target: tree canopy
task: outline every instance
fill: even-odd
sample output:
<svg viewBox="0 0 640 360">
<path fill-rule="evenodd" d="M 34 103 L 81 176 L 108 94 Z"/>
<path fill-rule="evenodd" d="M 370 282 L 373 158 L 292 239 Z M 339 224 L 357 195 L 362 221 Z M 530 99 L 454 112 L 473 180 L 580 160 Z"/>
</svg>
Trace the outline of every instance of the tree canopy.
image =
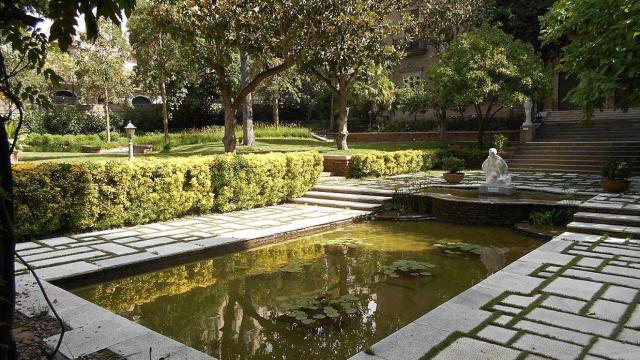
<svg viewBox="0 0 640 360">
<path fill-rule="evenodd" d="M 578 77 L 579 83 L 574 91 L 569 94 L 570 100 L 584 109 L 586 118 L 590 117 L 594 109 L 603 108 L 609 98 L 615 98 L 615 107 L 626 108 L 640 105 L 640 3 L 636 0 L 586 0 L 580 1 L 558 0 L 542 20 L 543 26 L 541 37 L 544 43 L 550 43 L 564 37 L 569 37 L 569 44 L 563 47 L 559 70 Z"/>
<path fill-rule="evenodd" d="M 551 84 L 550 78 L 542 61 L 534 52 L 532 47 L 494 27 L 486 25 L 459 35 L 441 55 L 430 71 L 430 77 L 435 86 L 442 86 L 448 88 L 456 106 L 474 106 L 479 124 L 478 145 L 482 145 L 484 132 L 487 122 L 495 117 L 496 113 L 504 107 L 512 107 L 523 102 L 530 97 L 548 94 Z"/>
<path fill-rule="evenodd" d="M 317 47 L 313 49 L 310 60 L 307 66 L 337 97 L 339 107 L 337 145 L 338 149 L 348 149 L 347 142 L 348 131 L 347 126 L 348 109 L 347 104 L 349 87 L 370 68 L 377 66 L 391 67 L 399 61 L 403 53 L 389 44 L 389 39 L 400 34 L 407 19 L 396 19 L 392 17 L 402 13 L 406 4 L 402 1 L 388 0 L 335 0 L 331 2 L 330 16 L 326 17 L 322 35 L 330 46 Z"/>
</svg>

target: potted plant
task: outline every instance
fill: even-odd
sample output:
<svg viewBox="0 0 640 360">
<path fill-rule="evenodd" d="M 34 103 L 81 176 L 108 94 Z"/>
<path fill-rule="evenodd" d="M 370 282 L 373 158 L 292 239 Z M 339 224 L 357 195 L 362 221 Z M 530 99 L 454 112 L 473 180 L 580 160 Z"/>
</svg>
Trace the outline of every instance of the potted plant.
<svg viewBox="0 0 640 360">
<path fill-rule="evenodd" d="M 630 183 L 627 179 L 631 174 L 632 171 L 631 166 L 628 162 L 620 160 L 612 160 L 605 163 L 603 170 L 603 178 L 601 182 L 601 185 L 606 192 L 619 193 L 626 191 L 629 187 Z"/>
<path fill-rule="evenodd" d="M 442 159 L 442 168 L 446 171 L 443 175 L 443 177 L 447 183 L 456 184 L 461 182 L 464 177 L 464 173 L 460 172 L 463 168 L 465 163 L 463 159 L 458 158 L 454 157 L 446 157 Z"/>
</svg>

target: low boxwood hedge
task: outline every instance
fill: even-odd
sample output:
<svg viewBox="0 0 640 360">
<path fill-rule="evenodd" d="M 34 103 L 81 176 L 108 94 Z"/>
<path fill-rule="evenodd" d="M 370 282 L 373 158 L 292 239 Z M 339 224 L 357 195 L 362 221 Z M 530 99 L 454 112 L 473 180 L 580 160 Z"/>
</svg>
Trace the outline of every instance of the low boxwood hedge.
<svg viewBox="0 0 640 360">
<path fill-rule="evenodd" d="M 485 151 L 474 147 L 451 147 L 431 150 L 411 150 L 390 152 L 378 151 L 372 151 L 353 155 L 351 159 L 351 172 L 350 176 L 356 178 L 377 177 L 407 173 L 412 173 L 434 169 L 442 169 L 442 158 L 455 157 L 464 160 L 467 169 L 479 169 L 487 155 Z"/>
<path fill-rule="evenodd" d="M 408 173 L 413 173 L 421 171 L 431 170 L 433 158 L 436 152 L 432 150 L 421 151 L 419 150 L 407 150 L 405 151 L 397 151 L 393 152 L 375 151 L 353 155 L 351 159 L 351 176 L 356 178 L 371 177 L 376 177 Z"/>
<path fill-rule="evenodd" d="M 166 220 L 186 215 L 210 212 L 224 212 L 276 204 L 301 195 L 312 187 L 319 177 L 323 167 L 323 158 L 318 152 L 296 152 L 298 153 L 249 155 L 227 155 L 157 160 L 137 159 L 133 162 L 108 161 L 104 162 L 21 164 L 14 166 L 16 229 L 20 235 L 27 236 L 110 228 Z"/>
</svg>

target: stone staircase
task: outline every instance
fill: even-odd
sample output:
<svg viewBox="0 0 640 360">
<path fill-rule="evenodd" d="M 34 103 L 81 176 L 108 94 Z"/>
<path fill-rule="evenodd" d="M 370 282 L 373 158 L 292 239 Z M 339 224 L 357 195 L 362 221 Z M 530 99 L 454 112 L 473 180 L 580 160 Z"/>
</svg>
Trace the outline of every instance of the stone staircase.
<svg viewBox="0 0 640 360">
<path fill-rule="evenodd" d="M 394 193 L 394 191 L 361 187 L 329 185 L 317 185 L 299 198 L 293 199 L 289 202 L 301 204 L 342 208 L 357 210 L 373 211 L 382 206 L 384 202 L 391 199 Z"/>
<path fill-rule="evenodd" d="M 573 221 L 566 226 L 568 231 L 585 233 L 599 235 L 607 235 L 623 238 L 630 236 L 635 239 L 640 238 L 640 209 L 619 208 L 616 203 L 611 206 L 596 206 L 588 202 L 580 206 L 580 211 L 574 214 Z"/>
<path fill-rule="evenodd" d="M 640 109 L 631 109 L 627 112 L 611 111 L 596 112 L 589 125 L 583 125 L 580 121 L 583 113 L 579 111 L 557 111 L 551 112 L 537 132 L 534 141 L 521 144 L 508 162 L 512 170 L 539 170 L 584 173 L 599 173 L 607 160 L 618 159 L 630 161 L 637 172 L 640 170 Z"/>
</svg>

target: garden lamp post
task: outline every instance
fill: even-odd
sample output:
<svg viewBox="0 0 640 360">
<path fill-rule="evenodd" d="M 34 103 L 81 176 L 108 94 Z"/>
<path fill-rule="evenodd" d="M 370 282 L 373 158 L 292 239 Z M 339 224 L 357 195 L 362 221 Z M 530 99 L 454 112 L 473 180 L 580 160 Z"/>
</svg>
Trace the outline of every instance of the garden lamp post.
<svg viewBox="0 0 640 360">
<path fill-rule="evenodd" d="M 133 138 L 135 131 L 136 127 L 130 122 L 125 126 L 126 133 L 128 137 L 128 144 L 129 160 L 133 160 L 134 156 L 133 143 Z"/>
</svg>

